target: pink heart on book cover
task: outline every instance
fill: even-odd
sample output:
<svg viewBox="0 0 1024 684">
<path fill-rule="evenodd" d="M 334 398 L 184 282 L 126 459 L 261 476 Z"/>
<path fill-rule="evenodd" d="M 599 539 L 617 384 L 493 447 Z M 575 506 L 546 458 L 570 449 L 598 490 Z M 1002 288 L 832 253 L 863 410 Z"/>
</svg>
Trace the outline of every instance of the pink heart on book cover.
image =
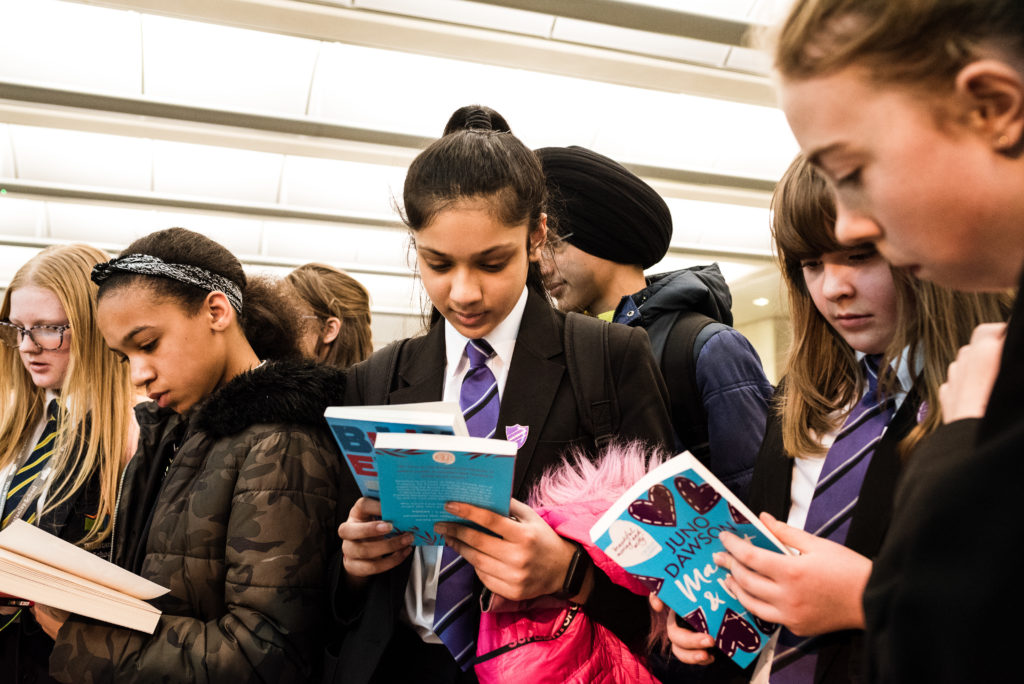
<svg viewBox="0 0 1024 684">
<path fill-rule="evenodd" d="M 738 524 L 750 524 L 750 521 L 741 513 L 730 504 L 728 504 L 728 507 L 732 520 Z"/>
<path fill-rule="evenodd" d="M 649 500 L 637 499 L 628 506 L 628 512 L 635 519 L 645 524 L 661 526 L 674 526 L 676 522 L 676 515 L 674 498 L 668 488 L 659 483 L 654 485 L 648 490 Z"/>
<path fill-rule="evenodd" d="M 695 631 L 705 633 L 709 633 L 708 624 L 703 609 L 699 607 L 681 618 Z"/>
<path fill-rule="evenodd" d="M 745 618 L 731 609 L 726 608 L 725 616 L 720 626 L 716 640 L 716 646 L 730 658 L 734 656 L 737 650 L 741 650 L 745 652 L 753 652 L 760 646 L 761 638 L 759 634 Z"/>
<path fill-rule="evenodd" d="M 652 593 L 657 594 L 661 589 L 665 579 L 641 575 L 634 573 L 630 573 L 633 577 L 645 586 Z"/>
<path fill-rule="evenodd" d="M 686 502 L 698 513 L 702 515 L 710 511 L 721 499 L 721 495 L 709 484 L 698 485 L 690 479 L 678 475 L 674 480 L 675 487 Z"/>
</svg>

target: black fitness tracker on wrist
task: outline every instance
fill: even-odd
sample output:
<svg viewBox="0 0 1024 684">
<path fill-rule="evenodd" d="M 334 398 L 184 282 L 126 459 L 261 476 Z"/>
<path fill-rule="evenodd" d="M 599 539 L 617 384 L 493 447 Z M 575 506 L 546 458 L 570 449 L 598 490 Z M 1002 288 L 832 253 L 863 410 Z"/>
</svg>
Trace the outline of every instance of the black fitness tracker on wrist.
<svg viewBox="0 0 1024 684">
<path fill-rule="evenodd" d="M 582 588 L 589 568 L 592 564 L 592 560 L 583 545 L 575 541 L 569 540 L 575 545 L 576 549 L 571 559 L 560 591 L 553 594 L 556 598 L 567 600 L 579 593 Z"/>
</svg>

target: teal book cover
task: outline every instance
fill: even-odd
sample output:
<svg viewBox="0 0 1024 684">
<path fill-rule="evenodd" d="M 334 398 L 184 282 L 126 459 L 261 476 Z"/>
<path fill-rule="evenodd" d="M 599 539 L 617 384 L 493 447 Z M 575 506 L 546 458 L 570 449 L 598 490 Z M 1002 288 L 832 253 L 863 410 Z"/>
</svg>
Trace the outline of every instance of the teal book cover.
<svg viewBox="0 0 1024 684">
<path fill-rule="evenodd" d="M 443 521 L 466 522 L 444 510 L 445 503 L 452 501 L 468 503 L 508 516 L 511 498 L 517 445 L 510 441 L 493 439 L 426 434 L 387 433 L 376 436 L 375 456 L 380 486 L 382 518 L 392 523 L 399 532 L 413 532 L 415 546 L 443 545 L 444 537 L 433 532 L 434 523 Z"/>
<path fill-rule="evenodd" d="M 724 581 L 729 572 L 713 563 L 712 554 L 725 549 L 718 537 L 724 531 L 728 531 L 760 547 L 784 553 L 790 553 L 739 499 L 723 485 L 691 454 L 684 452 L 654 469 L 624 493 L 590 531 L 591 538 L 609 557 L 642 582 L 694 630 L 710 634 L 716 639 L 716 648 L 742 667 L 749 665 L 768 642 L 777 626 L 754 617 L 726 588 Z"/>
<path fill-rule="evenodd" d="M 329 407 L 325 412 L 325 419 L 347 465 L 364 497 L 380 499 L 380 492 L 374 450 L 377 435 L 383 433 L 400 433 L 468 435 L 461 410 L 455 402 L 429 402 L 422 403 L 370 406 L 345 406 Z"/>
</svg>

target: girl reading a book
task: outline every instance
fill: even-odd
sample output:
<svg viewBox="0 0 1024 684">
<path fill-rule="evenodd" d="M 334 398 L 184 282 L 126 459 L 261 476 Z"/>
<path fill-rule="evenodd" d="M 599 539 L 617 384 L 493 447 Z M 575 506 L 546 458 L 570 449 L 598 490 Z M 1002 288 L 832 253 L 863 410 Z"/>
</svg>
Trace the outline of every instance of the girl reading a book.
<svg viewBox="0 0 1024 684">
<path fill-rule="evenodd" d="M 1004 550 L 1020 549 L 1019 513 L 1024 445 L 1024 302 L 1019 289 L 1024 273 L 1024 22 L 1024 4 L 1016 0 L 860 0 L 805 0 L 795 3 L 779 35 L 775 61 L 781 77 L 782 103 L 799 145 L 837 188 L 837 238 L 843 242 L 873 242 L 889 261 L 947 286 L 980 292 L 1019 286 L 1014 312 L 1007 326 L 980 326 L 950 368 L 943 394 L 944 425 L 921 444 L 904 477 L 891 529 L 873 569 L 864 600 L 869 660 L 865 680 L 880 682 L 1018 682 L 1021 668 L 1012 651 L 1024 597 L 1020 590 L 1020 564 L 1007 558 Z M 969 641 L 958 640 L 960 625 L 969 626 Z"/>
<path fill-rule="evenodd" d="M 834 238 L 835 210 L 833 194 L 824 177 L 802 158 L 796 159 L 780 181 L 773 199 L 773 230 L 780 266 L 789 296 L 793 343 L 756 466 L 748 503 L 780 541 L 802 553 L 795 557 L 761 550 L 729 533 L 721 536 L 730 554 L 719 554 L 715 560 L 732 572 L 729 586 L 748 610 L 763 620 L 783 625 L 776 642 L 768 646 L 751 674 L 725 664 L 713 668 L 723 680 L 794 683 L 849 682 L 860 668 L 859 632 L 864 626 L 862 592 L 889 524 L 897 479 L 912 448 L 942 422 L 940 392 L 946 368 L 977 324 L 1006 317 L 1006 296 L 956 293 L 915 278 L 889 265 L 871 244 L 843 248 Z M 689 630 L 670 619 L 666 627 L 676 656 L 685 663 L 705 665 L 715 660 L 712 637 Z"/>
<path fill-rule="evenodd" d="M 525 600 L 553 596 L 583 604 L 586 613 L 629 643 L 644 639 L 649 619 L 644 601 L 594 568 L 582 546 L 561 536 L 522 500 L 546 468 L 563 462 L 566 447 L 583 445 L 593 455 L 597 435 L 589 401 L 579 403 L 566 358 L 577 339 L 565 337 L 566 317 L 549 306 L 537 264 L 546 239 L 545 184 L 538 159 L 510 131 L 504 119 L 491 109 L 469 106 L 456 111 L 442 136 L 410 165 L 404 188 L 404 218 L 411 231 L 419 273 L 432 306 L 430 330 L 423 336 L 400 341 L 352 368 L 345 398 L 349 404 L 380 404 L 446 400 L 462 404 L 471 435 L 513 440 L 519 443 L 509 518 L 453 501 L 450 512 L 493 533 L 451 523 L 437 529 L 447 537 L 446 547 L 412 547 L 412 535 L 389 536 L 390 523 L 380 520 L 380 502 L 360 497 L 353 479 L 346 477 L 344 502 L 349 518 L 338 530 L 344 547 L 336 578 L 335 606 L 342 628 L 335 658 L 336 682 L 476 682 L 472 669 L 482 588 L 506 600 Z M 664 389 L 644 331 L 592 321 L 596 334 L 575 359 L 580 374 L 606 373 L 602 390 L 618 398 L 609 433 L 663 445 L 672 441 Z"/>
<path fill-rule="evenodd" d="M 17 271 L 4 294 L 0 315 L 0 362 L 5 383 L 0 399 L 0 528 L 19 518 L 61 538 L 105 556 L 109 548 L 112 515 L 119 476 L 134 447 L 132 412 L 133 395 L 127 370 L 105 345 L 96 325 L 96 288 L 88 278 L 94 262 L 108 258 L 103 252 L 84 244 L 53 246 L 40 252 Z M 48 659 L 53 645 L 28 610 L 0 607 L 0 659 L 7 673 L 20 682 L 49 682 Z"/>
<path fill-rule="evenodd" d="M 152 400 L 137 407 L 141 445 L 125 470 L 115 513 L 112 558 L 118 564 L 171 590 L 154 604 L 164 612 L 153 635 L 77 618 L 48 614 L 43 626 L 55 640 L 50 671 L 60 681 L 159 682 L 163 681 L 272 682 L 308 681 L 318 670 L 326 591 L 326 567 L 337 544 L 339 460 L 322 418 L 325 407 L 344 391 L 339 371 L 305 362 L 260 362 L 240 326 L 248 305 L 256 303 L 238 260 L 221 245 L 186 229 L 174 228 L 139 238 L 116 259 L 96 265 L 91 276 L 99 284 L 97 320 L 107 344 L 130 368 L 132 382 Z"/>
</svg>

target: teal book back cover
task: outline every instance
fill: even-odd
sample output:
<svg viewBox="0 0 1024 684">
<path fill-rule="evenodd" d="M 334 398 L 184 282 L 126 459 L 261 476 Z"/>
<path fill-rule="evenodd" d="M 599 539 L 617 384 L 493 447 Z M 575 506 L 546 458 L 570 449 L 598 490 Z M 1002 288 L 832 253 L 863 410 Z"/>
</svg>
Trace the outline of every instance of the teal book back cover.
<svg viewBox="0 0 1024 684">
<path fill-rule="evenodd" d="M 741 667 L 745 667 L 756 658 L 775 630 L 776 625 L 762 621 L 749 612 L 725 587 L 724 581 L 729 572 L 713 563 L 712 554 L 725 549 L 718 537 L 726 530 L 762 548 L 785 553 L 782 546 L 741 502 L 689 453 L 684 453 L 659 466 L 628 490 L 591 529 L 591 538 L 609 557 L 641 581 L 693 629 L 715 636 L 717 648 Z"/>
<path fill-rule="evenodd" d="M 504 440 L 436 435 L 390 433 L 378 435 L 375 451 L 383 519 L 392 523 L 398 532 L 413 532 L 415 545 L 440 545 L 444 543 L 443 536 L 433 533 L 434 524 L 441 521 L 467 522 L 443 510 L 446 502 L 453 501 L 469 503 L 507 516 L 509 512 L 517 446 Z"/>
</svg>

